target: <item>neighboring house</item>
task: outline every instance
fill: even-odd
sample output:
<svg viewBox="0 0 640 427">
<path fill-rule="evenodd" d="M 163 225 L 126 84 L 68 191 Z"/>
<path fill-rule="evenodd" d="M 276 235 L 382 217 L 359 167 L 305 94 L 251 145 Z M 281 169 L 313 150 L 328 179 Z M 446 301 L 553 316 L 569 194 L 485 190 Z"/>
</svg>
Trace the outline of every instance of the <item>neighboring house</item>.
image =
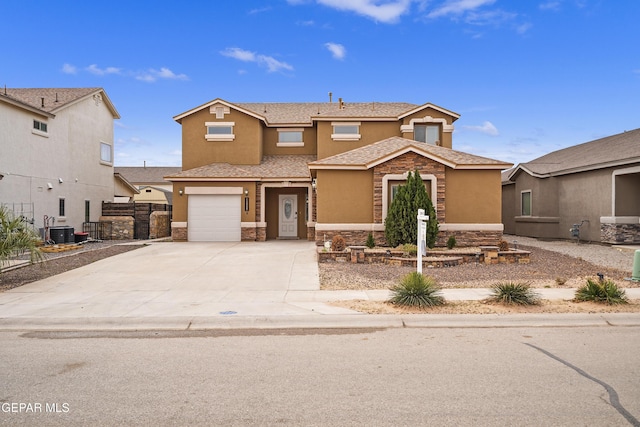
<svg viewBox="0 0 640 427">
<path fill-rule="evenodd" d="M 320 244 L 340 233 L 349 244 L 364 244 L 370 232 L 380 244 L 384 243 L 384 221 L 396 188 L 405 181 L 408 172 L 418 169 L 432 198 L 440 225 L 440 244 L 453 234 L 460 244 L 497 244 L 502 235 L 500 181 L 500 172 L 512 164 L 460 152 L 452 149 L 453 122 L 459 118 L 458 114 L 432 104 L 419 105 L 404 103 L 279 103 L 230 103 L 219 98 L 174 117 L 182 126 L 183 171 L 165 178 L 173 183 L 174 201 L 172 231 L 174 240 L 206 241 L 227 240 L 308 239 Z"/>
<path fill-rule="evenodd" d="M 121 117 L 102 88 L 39 88 L 16 89 L 6 88 L 0 91 L 0 203 L 9 206 L 17 213 L 23 215 L 38 228 L 44 227 L 44 217 L 55 218 L 55 226 L 71 226 L 77 231 L 82 229 L 83 222 L 98 221 L 101 214 L 101 202 L 112 200 L 117 192 L 133 192 L 132 188 L 119 178 L 114 176 L 113 164 L 114 152 L 114 120 Z"/>
<path fill-rule="evenodd" d="M 640 128 L 553 152 L 529 162 L 520 164 L 516 167 L 503 173 L 503 218 L 506 233 L 540 238 L 563 239 L 576 238 L 571 231 L 575 224 L 579 225 L 579 239 L 607 243 L 640 243 Z"/>
<path fill-rule="evenodd" d="M 122 166 L 115 167 L 115 172 L 123 176 L 135 187 L 140 191 L 133 196 L 132 201 L 149 203 L 172 204 L 172 195 L 173 187 L 172 183 L 164 179 L 165 176 L 178 173 L 183 169 L 180 167 L 147 167 L 146 165 L 142 167 Z"/>
</svg>

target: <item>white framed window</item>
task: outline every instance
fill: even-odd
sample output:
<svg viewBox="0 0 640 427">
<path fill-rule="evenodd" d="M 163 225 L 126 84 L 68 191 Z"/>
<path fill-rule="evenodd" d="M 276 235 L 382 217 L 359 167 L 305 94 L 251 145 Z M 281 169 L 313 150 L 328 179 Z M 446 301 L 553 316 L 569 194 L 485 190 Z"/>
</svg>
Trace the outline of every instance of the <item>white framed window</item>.
<svg viewBox="0 0 640 427">
<path fill-rule="evenodd" d="M 532 209 L 531 190 L 521 191 L 521 216 L 531 216 L 532 214 Z"/>
<path fill-rule="evenodd" d="M 299 128 L 278 128 L 278 140 L 277 147 L 295 147 L 304 146 L 303 135 L 303 129 Z"/>
<path fill-rule="evenodd" d="M 414 124 L 414 140 L 427 143 L 433 145 L 440 145 L 440 126 L 436 124 Z"/>
<path fill-rule="evenodd" d="M 235 139 L 234 130 L 235 122 L 206 122 L 205 125 L 207 131 L 205 137 L 207 141 L 232 141 Z"/>
<path fill-rule="evenodd" d="M 333 132 L 331 136 L 333 140 L 358 140 L 361 138 L 360 131 L 361 122 L 332 122 Z"/>
<path fill-rule="evenodd" d="M 38 120 L 34 119 L 33 124 L 32 133 L 38 135 L 48 137 L 48 124 L 45 122 Z"/>
<path fill-rule="evenodd" d="M 113 160 L 112 150 L 112 146 L 106 143 L 102 142 L 100 144 L 100 162 L 108 164 L 112 164 Z"/>
</svg>

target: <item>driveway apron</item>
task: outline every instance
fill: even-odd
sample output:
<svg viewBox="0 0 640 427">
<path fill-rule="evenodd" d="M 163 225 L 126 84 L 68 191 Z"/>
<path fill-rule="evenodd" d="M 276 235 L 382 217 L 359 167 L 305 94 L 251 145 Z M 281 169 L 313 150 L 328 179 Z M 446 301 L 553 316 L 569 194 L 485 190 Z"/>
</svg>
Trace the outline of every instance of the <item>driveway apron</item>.
<svg viewBox="0 0 640 427">
<path fill-rule="evenodd" d="M 270 241 L 266 242 L 214 243 L 188 242 L 155 242 L 143 248 L 98 261 L 89 265 L 16 288 L 0 294 L 0 326 L 3 320 L 34 319 L 95 319 L 247 315 L 256 316 L 311 314 L 332 313 L 351 310 L 333 308 L 317 302 L 312 306 L 288 301 L 287 296 L 289 292 L 299 295 L 308 291 L 319 291 L 319 282 L 315 243 L 303 241 Z"/>
</svg>

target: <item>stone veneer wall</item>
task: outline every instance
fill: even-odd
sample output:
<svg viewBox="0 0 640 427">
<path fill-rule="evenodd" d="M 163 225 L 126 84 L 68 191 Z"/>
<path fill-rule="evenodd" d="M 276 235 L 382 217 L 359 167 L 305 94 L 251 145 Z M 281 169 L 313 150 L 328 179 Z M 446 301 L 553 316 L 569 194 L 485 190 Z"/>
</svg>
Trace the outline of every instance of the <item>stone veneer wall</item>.
<svg viewBox="0 0 640 427">
<path fill-rule="evenodd" d="M 604 243 L 623 244 L 640 243 L 640 224 L 621 224 L 601 223 L 601 241 Z"/>
<path fill-rule="evenodd" d="M 374 167 L 374 223 L 382 223 L 382 198 L 383 176 L 389 174 L 400 175 L 410 171 L 413 172 L 418 169 L 422 178 L 428 174 L 434 175 L 437 180 L 437 196 L 431 195 L 439 223 L 446 221 L 445 208 L 445 166 L 428 158 L 424 157 L 412 152 L 409 152 Z"/>
<path fill-rule="evenodd" d="M 171 236 L 173 241 L 187 241 L 188 237 L 188 231 L 187 227 L 172 227 L 171 230 Z"/>
<path fill-rule="evenodd" d="M 149 238 L 152 239 L 167 237 L 171 235 L 171 231 L 170 216 L 168 211 L 155 211 L 150 214 L 149 233 Z"/>
<path fill-rule="evenodd" d="M 445 247 L 448 239 L 451 235 L 455 236 L 458 247 L 485 246 L 491 246 L 498 245 L 502 237 L 502 232 L 498 231 L 439 231 L 436 243 L 436 247 Z M 324 231 L 316 233 L 315 241 L 317 246 L 322 246 L 325 240 L 330 242 L 335 235 L 341 235 L 348 246 L 361 245 L 365 245 L 369 231 L 349 230 L 339 231 L 341 230 L 333 230 L 331 231 Z M 376 246 L 386 246 L 387 244 L 384 231 L 373 231 L 372 234 L 375 240 Z"/>
<path fill-rule="evenodd" d="M 131 216 L 100 216 L 99 221 L 104 224 L 101 225 L 106 235 L 101 236 L 103 239 L 112 240 L 117 240 L 134 239 L 134 218 Z"/>
<path fill-rule="evenodd" d="M 241 240 L 244 241 L 255 241 L 257 236 L 256 233 L 256 227 L 241 227 Z"/>
</svg>

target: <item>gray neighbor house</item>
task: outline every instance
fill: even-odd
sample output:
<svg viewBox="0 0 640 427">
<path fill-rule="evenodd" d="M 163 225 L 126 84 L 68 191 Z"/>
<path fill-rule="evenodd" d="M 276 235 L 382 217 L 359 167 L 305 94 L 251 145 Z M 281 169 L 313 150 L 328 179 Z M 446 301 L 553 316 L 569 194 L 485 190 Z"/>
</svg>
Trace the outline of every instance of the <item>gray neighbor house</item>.
<svg viewBox="0 0 640 427">
<path fill-rule="evenodd" d="M 623 244 L 640 243 L 640 128 L 556 151 L 515 167 L 502 173 L 502 217 L 505 233 L 509 234 L 549 239 L 564 239 L 577 238 L 581 240 L 613 244 Z"/>
</svg>

